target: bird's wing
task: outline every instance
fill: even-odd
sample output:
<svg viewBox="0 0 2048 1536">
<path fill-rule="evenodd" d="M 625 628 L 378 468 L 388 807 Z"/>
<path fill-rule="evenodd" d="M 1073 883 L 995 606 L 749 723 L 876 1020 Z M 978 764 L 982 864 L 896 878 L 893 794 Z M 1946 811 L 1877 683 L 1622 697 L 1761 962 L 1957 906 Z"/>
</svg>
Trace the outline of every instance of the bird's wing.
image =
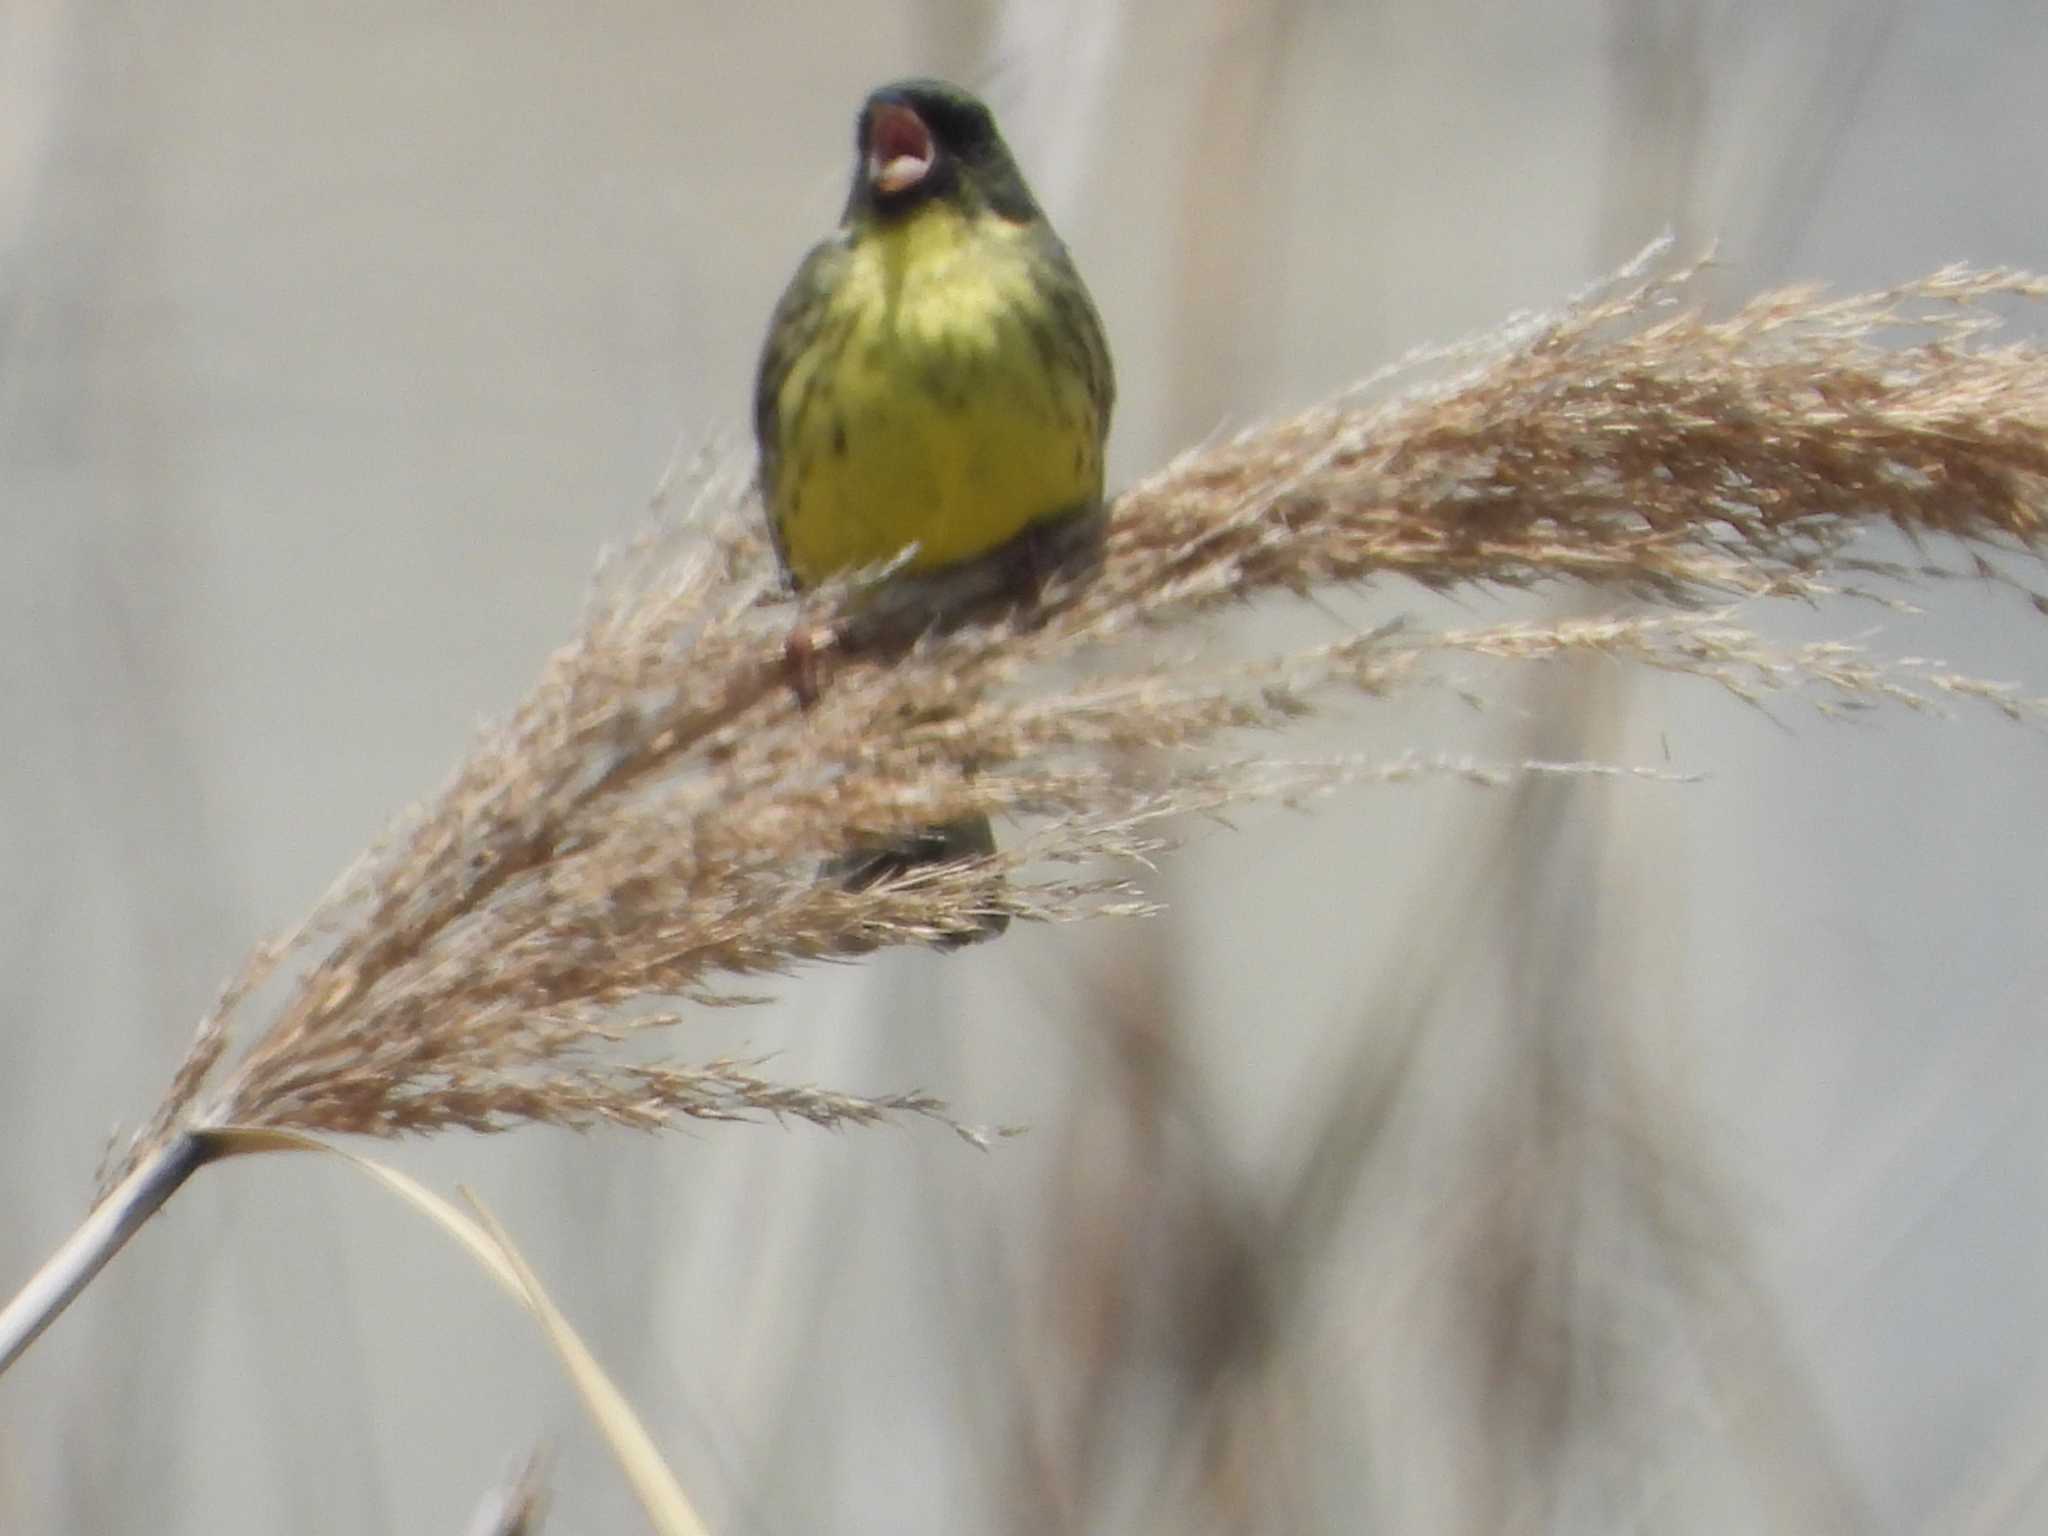
<svg viewBox="0 0 2048 1536">
<path fill-rule="evenodd" d="M 1098 436 L 1107 437 L 1115 396 L 1113 365 L 1101 319 L 1067 249 L 1047 220 L 1038 220 L 1034 245 L 1035 259 L 1055 269 L 1065 280 L 1047 287 L 1054 296 L 1057 324 L 1054 331 L 1072 348 L 1072 360 L 1082 373 L 1097 413 Z"/>
<path fill-rule="evenodd" d="M 754 420 L 759 458 L 759 475 L 771 541 L 786 571 L 790 567 L 775 505 L 776 481 L 779 470 L 780 416 L 782 390 L 799 359 L 816 343 L 832 318 L 831 295 L 843 276 L 848 242 L 842 231 L 812 247 L 787 286 L 772 314 L 758 365 L 754 401 Z"/>
</svg>

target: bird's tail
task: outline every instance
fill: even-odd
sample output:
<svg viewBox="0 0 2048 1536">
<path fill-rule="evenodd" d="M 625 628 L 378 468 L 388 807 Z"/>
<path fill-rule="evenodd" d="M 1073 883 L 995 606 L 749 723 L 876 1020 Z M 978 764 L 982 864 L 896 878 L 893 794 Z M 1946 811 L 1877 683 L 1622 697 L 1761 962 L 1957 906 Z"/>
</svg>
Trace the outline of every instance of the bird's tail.
<svg viewBox="0 0 2048 1536">
<path fill-rule="evenodd" d="M 863 846 L 829 860 L 822 867 L 820 877 L 836 881 L 851 890 L 861 890 L 927 866 L 992 855 L 997 849 L 992 825 L 987 816 L 976 816 L 926 828 L 885 842 Z M 958 925 L 939 941 L 940 948 L 952 949 L 1000 936 L 1010 924 L 1008 912 L 983 910 L 960 913 Z"/>
</svg>

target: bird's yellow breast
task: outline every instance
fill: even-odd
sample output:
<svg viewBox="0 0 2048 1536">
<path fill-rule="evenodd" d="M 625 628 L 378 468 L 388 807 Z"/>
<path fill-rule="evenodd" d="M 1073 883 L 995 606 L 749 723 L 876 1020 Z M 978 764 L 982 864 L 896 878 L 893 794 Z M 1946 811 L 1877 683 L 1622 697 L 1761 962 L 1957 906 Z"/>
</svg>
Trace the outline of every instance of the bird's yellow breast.
<svg viewBox="0 0 2048 1536">
<path fill-rule="evenodd" d="M 779 469 L 769 494 L 785 557 L 798 582 L 808 585 L 847 569 L 889 561 L 914 543 L 913 570 L 932 571 L 987 552 L 1037 521 L 1093 504 L 1101 497 L 1103 413 L 1090 393 L 1079 347 L 1059 336 L 1061 314 L 1027 230 L 991 216 L 972 217 L 936 202 L 897 222 L 862 232 L 851 242 L 816 340 L 793 365 L 777 396 Z"/>
</svg>

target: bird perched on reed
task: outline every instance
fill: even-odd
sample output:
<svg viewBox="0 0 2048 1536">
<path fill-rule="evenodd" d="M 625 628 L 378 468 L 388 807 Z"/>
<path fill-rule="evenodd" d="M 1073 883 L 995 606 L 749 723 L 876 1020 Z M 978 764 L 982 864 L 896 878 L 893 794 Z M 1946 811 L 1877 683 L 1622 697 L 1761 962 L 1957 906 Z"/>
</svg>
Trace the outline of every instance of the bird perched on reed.
<svg viewBox="0 0 2048 1536">
<path fill-rule="evenodd" d="M 754 404 L 762 490 L 774 547 L 799 590 L 852 570 L 898 562 L 885 586 L 920 625 L 944 622 L 947 608 L 986 594 L 989 583 L 958 578 L 990 570 L 1003 585 L 1033 591 L 1049 551 L 1058 559 L 1069 531 L 1099 522 L 1114 379 L 1099 315 L 1066 249 L 1034 199 L 985 103 L 941 80 L 915 79 L 877 89 L 859 111 L 853 181 L 838 228 L 805 257 L 774 311 L 760 360 Z M 827 867 L 831 875 L 859 888 L 922 866 L 993 853 L 990 822 L 978 816 L 859 847 Z M 1002 932 L 1006 915 L 979 912 L 947 940 L 958 944 Z"/>
</svg>

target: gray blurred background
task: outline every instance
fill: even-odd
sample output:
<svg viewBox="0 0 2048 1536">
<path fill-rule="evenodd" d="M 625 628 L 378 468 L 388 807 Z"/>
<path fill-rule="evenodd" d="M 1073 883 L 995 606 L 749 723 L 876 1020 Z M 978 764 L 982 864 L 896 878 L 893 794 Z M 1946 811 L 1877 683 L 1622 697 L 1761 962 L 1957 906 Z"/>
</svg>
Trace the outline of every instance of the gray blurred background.
<svg viewBox="0 0 2048 1536">
<path fill-rule="evenodd" d="M 772 1050 L 779 1074 L 856 1090 L 929 1087 L 969 1118 L 1033 1128 L 986 1157 L 929 1127 L 850 1134 L 727 1126 L 656 1138 L 540 1132 L 385 1148 L 403 1168 L 486 1196 L 655 1431 L 714 1531 L 2005 1531 L 2048 1520 L 2048 1051 L 2041 1047 L 2048 743 L 1990 718 L 1767 719 L 1697 685 L 1606 670 L 1474 676 L 1489 709 L 1425 697 L 1272 745 L 1604 758 L 1705 774 L 1698 784 L 1387 788 L 1201 828 L 1151 885 L 1171 914 L 1147 925 L 1030 931 L 952 958 L 903 953 L 782 983 L 775 1005 L 692 1023 L 677 1051 Z M 759 328 L 791 266 L 837 214 L 857 101 L 885 78 L 935 70 L 987 94 L 1105 312 L 1122 379 L 1114 480 L 1216 431 L 1315 400 L 1403 352 L 1563 298 L 1668 227 L 1686 252 L 1719 240 L 1723 299 L 1794 279 L 1877 286 L 1955 259 L 2048 268 L 2048 9 L 2021 1 L 1667 4 L 1614 0 L 742 6 L 0 0 L 0 1288 L 12 1290 L 82 1211 L 106 1137 L 149 1113 L 212 991 L 254 941 L 296 919 L 395 809 L 429 791 L 571 631 L 599 547 L 631 532 L 674 453 L 742 436 Z M 557 1532 L 642 1528 L 538 1335 L 443 1238 L 339 1166 L 270 1158 L 200 1177 L 0 1385 L 0 1529 L 11 1532 L 454 1532 L 515 1456 L 552 1444 Z M 1755 616 L 1780 638 L 1859 637 L 2048 693 L 2048 630 L 2009 592 L 1951 585 L 1915 620 L 1861 608 Z M 1396 616 L 1462 624 L 1546 610 L 1476 592 L 1446 602 L 1395 584 L 1217 626 L 1213 649 L 1313 640 Z"/>
</svg>

